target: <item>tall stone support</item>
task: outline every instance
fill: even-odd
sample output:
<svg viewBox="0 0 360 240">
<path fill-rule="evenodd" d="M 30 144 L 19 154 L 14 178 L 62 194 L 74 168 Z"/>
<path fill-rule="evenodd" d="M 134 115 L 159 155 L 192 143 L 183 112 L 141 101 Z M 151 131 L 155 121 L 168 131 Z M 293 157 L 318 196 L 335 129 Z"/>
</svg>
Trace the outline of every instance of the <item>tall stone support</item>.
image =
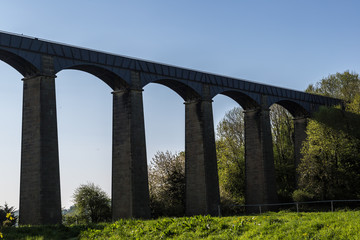
<svg viewBox="0 0 360 240">
<path fill-rule="evenodd" d="M 276 203 L 278 200 L 277 195 L 275 173 L 273 153 L 271 130 L 270 126 L 269 109 L 257 109 L 251 110 L 244 111 L 245 131 L 245 156 L 246 188 L 246 205 L 257 204 L 267 204 Z M 254 211 L 258 211 L 258 208 L 253 208 L 251 207 L 246 210 L 250 212 Z"/>
<path fill-rule="evenodd" d="M 60 186 L 57 124 L 55 88 L 55 76 L 36 76 L 23 79 L 23 101 L 21 163 L 19 223 L 35 225 L 44 224 L 54 224 L 61 223 L 62 219 L 61 212 Z"/>
<path fill-rule="evenodd" d="M 147 167 L 145 135 L 144 118 L 143 107 L 142 90 L 134 89 L 126 89 L 113 92 L 113 149 L 112 172 L 112 214 L 113 220 L 124 218 L 150 218 L 148 178 Z"/>
<path fill-rule="evenodd" d="M 307 123 L 307 119 L 308 118 L 304 117 L 293 118 L 294 128 L 294 162 L 295 168 L 296 170 L 299 165 L 302 157 L 301 151 L 302 145 L 304 141 L 305 141 L 307 136 L 306 131 Z M 297 183 L 298 181 L 298 174 L 296 173 Z"/>
<path fill-rule="evenodd" d="M 186 215 L 204 215 L 209 214 L 214 216 L 219 215 L 219 188 L 217 168 L 217 163 L 214 133 L 212 106 L 211 100 L 203 101 L 199 100 L 200 101 L 187 101 L 185 104 L 185 163 L 186 185 Z"/>
</svg>

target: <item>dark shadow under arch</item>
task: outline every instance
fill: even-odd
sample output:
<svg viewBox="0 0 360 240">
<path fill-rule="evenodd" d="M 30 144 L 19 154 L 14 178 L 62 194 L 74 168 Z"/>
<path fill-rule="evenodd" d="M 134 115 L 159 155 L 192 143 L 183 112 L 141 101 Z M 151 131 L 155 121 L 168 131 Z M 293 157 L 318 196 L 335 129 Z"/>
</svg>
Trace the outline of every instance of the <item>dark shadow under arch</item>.
<svg viewBox="0 0 360 240">
<path fill-rule="evenodd" d="M 38 73 L 39 71 L 35 66 L 26 60 L 19 56 L 13 53 L 0 49 L 0 60 L 3 61 L 11 66 L 17 70 L 23 77 L 27 77 L 32 76 Z"/>
<path fill-rule="evenodd" d="M 116 74 L 106 69 L 97 66 L 91 65 L 76 65 L 65 69 L 70 69 L 83 71 L 93 75 L 97 77 L 106 83 L 109 87 L 113 89 L 114 91 L 119 90 L 125 87 L 128 87 L 128 83 L 119 76 Z"/>
<path fill-rule="evenodd" d="M 229 97 L 235 101 L 245 110 L 257 108 L 260 106 L 256 101 L 247 95 L 243 93 L 235 91 L 226 91 L 219 94 L 221 94 Z"/>
<path fill-rule="evenodd" d="M 161 79 L 151 82 L 163 85 L 171 89 L 181 96 L 183 99 L 185 101 L 193 99 L 197 99 L 201 98 L 200 94 L 198 93 L 192 88 L 187 85 L 176 80 L 168 79 Z"/>
<path fill-rule="evenodd" d="M 282 100 L 275 103 L 283 107 L 288 111 L 290 112 L 290 113 L 294 118 L 299 117 L 305 117 L 310 116 L 309 112 L 303 107 L 299 104 L 295 102 L 287 100 Z"/>
</svg>

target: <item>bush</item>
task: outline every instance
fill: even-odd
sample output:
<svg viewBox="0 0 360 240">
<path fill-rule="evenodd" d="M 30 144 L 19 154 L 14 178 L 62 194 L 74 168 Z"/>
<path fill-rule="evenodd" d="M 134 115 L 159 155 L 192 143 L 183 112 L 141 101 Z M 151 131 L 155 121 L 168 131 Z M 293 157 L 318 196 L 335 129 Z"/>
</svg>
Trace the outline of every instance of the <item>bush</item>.
<svg viewBox="0 0 360 240">
<path fill-rule="evenodd" d="M 0 222 L 2 226 L 8 226 L 6 227 L 15 226 L 17 221 L 17 217 L 15 217 L 15 211 L 16 211 L 15 207 L 9 207 L 7 203 L 6 202 L 2 208 L 0 205 Z"/>
<path fill-rule="evenodd" d="M 75 191 L 73 197 L 76 209 L 77 219 L 81 222 L 90 223 L 95 223 L 107 221 L 111 221 L 111 200 L 103 190 L 98 186 L 92 183 L 83 184 L 78 187 Z"/>
<path fill-rule="evenodd" d="M 301 202 L 310 201 L 314 200 L 314 195 L 301 189 L 297 189 L 299 190 L 295 190 L 292 195 L 294 201 L 297 202 Z"/>
</svg>

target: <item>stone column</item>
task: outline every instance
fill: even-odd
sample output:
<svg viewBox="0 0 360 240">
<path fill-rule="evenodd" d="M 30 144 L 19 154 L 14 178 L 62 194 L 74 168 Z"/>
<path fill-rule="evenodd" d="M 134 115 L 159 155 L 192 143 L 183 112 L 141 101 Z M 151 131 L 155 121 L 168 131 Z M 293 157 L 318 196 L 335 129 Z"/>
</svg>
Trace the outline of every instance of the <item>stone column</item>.
<svg viewBox="0 0 360 240">
<path fill-rule="evenodd" d="M 246 188 L 246 205 L 257 204 L 263 204 L 278 203 L 277 195 L 275 173 L 273 153 L 271 130 L 270 126 L 269 109 L 256 109 L 252 110 L 248 110 L 244 111 L 245 131 L 245 156 Z M 250 207 L 246 209 L 249 212 L 257 212 L 259 211 L 257 207 Z"/>
<path fill-rule="evenodd" d="M 21 163 L 19 223 L 24 224 L 38 225 L 43 224 L 57 224 L 62 222 L 61 209 L 59 163 L 57 125 L 55 89 L 55 76 L 36 76 L 23 79 L 23 101 Z"/>
<path fill-rule="evenodd" d="M 113 221 L 122 218 L 150 218 L 149 195 L 147 165 L 144 122 L 142 89 L 128 89 L 113 92 L 113 144 L 112 177 L 112 211 Z"/>
<path fill-rule="evenodd" d="M 185 163 L 186 185 L 186 215 L 204 215 L 208 214 L 216 216 L 219 215 L 219 206 L 220 202 L 216 152 L 214 134 L 212 106 L 211 100 L 196 100 L 185 102 Z"/>
<path fill-rule="evenodd" d="M 301 151 L 302 145 L 304 141 L 305 141 L 307 136 L 306 131 L 307 123 L 307 119 L 308 118 L 304 117 L 293 118 L 294 128 L 294 160 L 295 170 L 299 166 L 302 156 Z M 297 183 L 298 181 L 298 175 L 296 170 L 296 181 Z"/>
</svg>

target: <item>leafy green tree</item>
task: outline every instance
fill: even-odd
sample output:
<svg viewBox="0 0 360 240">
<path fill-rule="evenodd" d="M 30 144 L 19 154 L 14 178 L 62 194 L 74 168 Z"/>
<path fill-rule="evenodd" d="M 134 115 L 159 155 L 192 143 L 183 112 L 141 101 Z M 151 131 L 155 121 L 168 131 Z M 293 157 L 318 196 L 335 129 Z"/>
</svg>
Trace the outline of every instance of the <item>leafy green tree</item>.
<svg viewBox="0 0 360 240">
<path fill-rule="evenodd" d="M 150 207 L 152 212 L 152 217 L 167 216 L 183 216 L 185 213 L 185 156 L 184 152 L 176 153 L 174 154 L 168 151 L 164 152 L 159 151 L 155 155 L 149 165 L 148 173 L 149 177 Z"/>
<path fill-rule="evenodd" d="M 324 78 L 320 81 L 315 84 L 310 84 L 306 90 L 306 92 L 318 94 L 331 97 L 342 99 L 346 101 L 350 102 L 354 100 L 356 95 L 360 93 L 359 74 L 352 72 L 346 71 L 343 73 L 338 73 L 330 75 L 326 78 Z"/>
<path fill-rule="evenodd" d="M 284 108 L 277 104 L 275 104 L 270 107 L 270 113 L 271 129 L 273 141 L 274 162 L 275 166 L 276 181 L 277 183 L 279 200 L 286 202 L 291 201 L 292 193 L 295 189 L 295 174 L 296 172 L 294 164 L 294 133 L 293 116 Z"/>
<path fill-rule="evenodd" d="M 308 138 L 304 145 L 303 152 L 304 157 L 299 167 L 300 177 L 300 186 L 304 192 L 306 192 L 315 199 L 343 199 L 356 198 L 360 196 L 360 164 L 359 160 L 360 152 L 360 141 L 349 136 L 343 132 L 335 130 L 321 123 L 314 121 L 310 121 L 307 130 Z"/>
<path fill-rule="evenodd" d="M 79 222 L 83 221 L 87 223 L 96 223 L 111 220 L 111 200 L 103 190 L 98 186 L 93 183 L 89 183 L 87 184 L 81 184 L 75 191 L 73 195 L 73 201 L 77 210 L 77 214 L 79 217 Z"/>
<path fill-rule="evenodd" d="M 307 91 L 340 98 L 347 101 L 346 108 L 346 113 L 335 108 L 321 108 L 319 112 L 314 115 L 314 120 L 309 120 L 307 131 L 307 139 L 302 150 L 303 158 L 298 170 L 299 176 L 299 190 L 294 192 L 294 200 L 300 201 L 306 199 L 343 199 L 356 198 L 360 197 L 360 140 L 358 132 L 358 128 L 360 107 L 359 103 L 360 81 L 358 74 L 351 73 L 347 72 L 335 74 L 323 79 L 315 85 L 310 85 Z"/>
<path fill-rule="evenodd" d="M 222 205 L 226 205 L 243 204 L 245 196 L 245 161 L 244 156 L 245 148 L 244 115 L 243 111 L 240 107 L 236 107 L 225 114 L 224 118 L 220 121 L 217 127 L 217 138 L 216 142 L 218 163 L 219 181 L 220 190 Z M 273 138 L 274 158 L 276 173 L 276 178 L 278 186 L 278 193 L 282 201 L 290 201 L 295 184 L 294 150 L 293 135 L 294 133 L 292 117 L 288 111 L 279 105 L 275 104 L 270 107 L 270 113 L 271 129 Z"/>
<path fill-rule="evenodd" d="M 218 165 L 219 184 L 222 209 L 226 211 L 231 211 L 231 209 L 227 209 L 232 205 L 237 204 L 244 204 L 245 190 L 245 164 L 244 153 L 245 149 L 244 144 L 244 115 L 243 111 L 240 107 L 236 107 L 226 113 L 224 117 L 217 126 L 216 141 L 216 145 Z"/>
</svg>

